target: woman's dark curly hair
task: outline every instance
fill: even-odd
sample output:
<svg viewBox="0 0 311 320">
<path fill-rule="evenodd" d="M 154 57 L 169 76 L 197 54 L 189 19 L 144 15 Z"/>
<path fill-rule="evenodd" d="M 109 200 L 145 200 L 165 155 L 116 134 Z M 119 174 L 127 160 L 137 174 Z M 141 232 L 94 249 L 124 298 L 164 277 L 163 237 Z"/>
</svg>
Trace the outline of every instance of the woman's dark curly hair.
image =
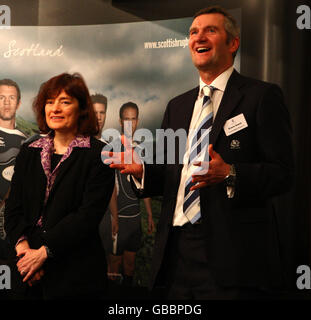
<svg viewBox="0 0 311 320">
<path fill-rule="evenodd" d="M 45 110 L 46 100 L 55 98 L 64 90 L 68 95 L 77 99 L 79 103 L 79 108 L 80 114 L 78 120 L 78 132 L 76 133 L 86 136 L 95 136 L 99 131 L 98 123 L 88 89 L 82 76 L 78 73 L 69 74 L 67 73 L 63 73 L 50 79 L 42 84 L 38 94 L 33 103 L 33 109 L 36 115 L 38 125 L 41 133 L 47 133 L 51 131 L 46 122 Z"/>
</svg>

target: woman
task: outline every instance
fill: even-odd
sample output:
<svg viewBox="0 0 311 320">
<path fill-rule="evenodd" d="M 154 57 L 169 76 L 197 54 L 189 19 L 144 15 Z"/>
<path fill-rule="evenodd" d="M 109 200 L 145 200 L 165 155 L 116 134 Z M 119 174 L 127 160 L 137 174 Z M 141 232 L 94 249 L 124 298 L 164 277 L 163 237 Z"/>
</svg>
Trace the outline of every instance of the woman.
<svg viewBox="0 0 311 320">
<path fill-rule="evenodd" d="M 43 298 L 75 298 L 100 297 L 105 289 L 106 279 L 106 261 L 97 230 L 99 223 L 111 197 L 114 185 L 114 171 L 102 163 L 100 153 L 105 144 L 92 137 L 98 133 L 97 121 L 87 87 L 79 74 L 64 74 L 52 78 L 42 85 L 33 105 L 41 133 L 48 134 L 33 142 L 24 143 L 16 160 L 15 171 L 12 179 L 10 195 L 6 203 L 5 218 L 5 227 L 9 240 L 15 249 L 17 258 L 16 271 L 30 292 L 41 287 Z"/>
</svg>

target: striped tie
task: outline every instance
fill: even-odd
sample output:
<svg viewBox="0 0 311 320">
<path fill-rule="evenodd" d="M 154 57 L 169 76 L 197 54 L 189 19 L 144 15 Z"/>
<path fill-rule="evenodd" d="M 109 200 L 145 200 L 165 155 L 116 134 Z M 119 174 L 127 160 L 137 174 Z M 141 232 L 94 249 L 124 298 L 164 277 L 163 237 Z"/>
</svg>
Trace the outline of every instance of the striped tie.
<svg viewBox="0 0 311 320">
<path fill-rule="evenodd" d="M 206 86 L 203 88 L 204 96 L 201 113 L 196 126 L 189 135 L 190 148 L 186 183 L 185 184 L 185 189 L 183 209 L 184 213 L 189 221 L 193 224 L 201 217 L 200 206 L 200 193 L 198 189 L 196 190 L 190 191 L 191 186 L 195 185 L 191 180 L 194 173 L 202 170 L 202 167 L 194 166 L 193 163 L 200 161 L 208 161 L 208 153 L 207 151 L 209 143 L 209 135 L 212 127 L 213 117 L 213 112 L 211 98 L 214 88 L 210 86 Z"/>
</svg>

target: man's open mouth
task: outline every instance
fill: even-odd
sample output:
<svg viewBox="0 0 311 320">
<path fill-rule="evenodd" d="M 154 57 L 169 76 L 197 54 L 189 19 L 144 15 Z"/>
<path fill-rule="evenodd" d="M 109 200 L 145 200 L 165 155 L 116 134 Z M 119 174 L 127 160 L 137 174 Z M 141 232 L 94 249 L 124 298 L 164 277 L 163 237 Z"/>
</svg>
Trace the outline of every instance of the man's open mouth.
<svg viewBox="0 0 311 320">
<path fill-rule="evenodd" d="M 201 47 L 199 47 L 195 50 L 199 53 L 202 53 L 207 52 L 211 50 L 211 48 Z"/>
</svg>

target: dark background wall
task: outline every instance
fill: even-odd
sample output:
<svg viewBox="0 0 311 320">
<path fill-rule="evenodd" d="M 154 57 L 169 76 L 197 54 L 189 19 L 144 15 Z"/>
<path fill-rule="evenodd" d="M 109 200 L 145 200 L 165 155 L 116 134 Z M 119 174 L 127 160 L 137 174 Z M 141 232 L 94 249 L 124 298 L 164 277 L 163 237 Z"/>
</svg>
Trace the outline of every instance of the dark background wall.
<svg viewBox="0 0 311 320">
<path fill-rule="evenodd" d="M 298 15 L 295 11 L 300 4 L 308 4 L 308 0 L 228 0 L 224 1 L 182 0 L 159 0 L 155 1 L 145 0 L 66 0 L 18 0 L 1 2 L 10 6 L 12 14 L 11 25 L 80 25 L 131 22 L 149 20 L 157 20 L 192 16 L 198 9 L 210 5 L 217 4 L 229 9 L 242 8 L 241 59 L 241 73 L 267 81 L 278 83 L 282 88 L 291 114 L 293 127 L 293 139 L 295 147 L 296 163 L 296 179 L 295 186 L 292 192 L 280 198 L 279 203 L 280 238 L 286 258 L 289 284 L 295 287 L 296 273 L 297 266 L 303 264 L 311 265 L 311 238 L 310 234 L 311 216 L 311 190 L 310 186 L 311 176 L 310 168 L 311 160 L 310 152 L 311 142 L 311 87 L 309 79 L 311 75 L 310 42 L 311 30 L 299 30 L 296 26 Z"/>
</svg>

